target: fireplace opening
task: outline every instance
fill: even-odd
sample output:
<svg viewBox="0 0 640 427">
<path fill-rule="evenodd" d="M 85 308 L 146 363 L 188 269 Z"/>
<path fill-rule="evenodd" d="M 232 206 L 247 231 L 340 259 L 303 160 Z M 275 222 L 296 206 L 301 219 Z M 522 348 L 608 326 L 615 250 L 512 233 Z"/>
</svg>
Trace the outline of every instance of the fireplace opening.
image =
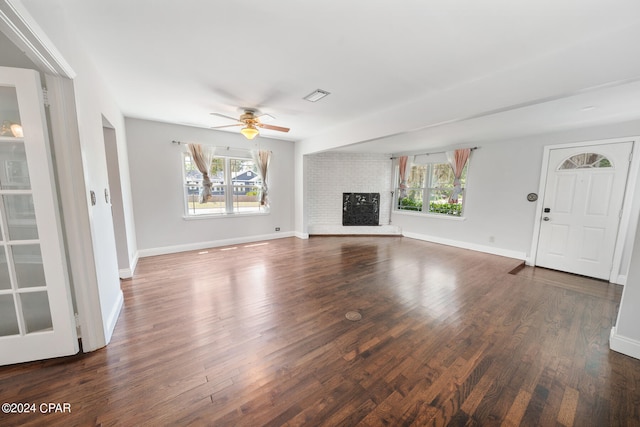
<svg viewBox="0 0 640 427">
<path fill-rule="evenodd" d="M 342 202 L 343 210 L 343 226 L 375 226 L 379 225 L 379 215 L 380 193 L 343 193 L 343 198 Z"/>
</svg>

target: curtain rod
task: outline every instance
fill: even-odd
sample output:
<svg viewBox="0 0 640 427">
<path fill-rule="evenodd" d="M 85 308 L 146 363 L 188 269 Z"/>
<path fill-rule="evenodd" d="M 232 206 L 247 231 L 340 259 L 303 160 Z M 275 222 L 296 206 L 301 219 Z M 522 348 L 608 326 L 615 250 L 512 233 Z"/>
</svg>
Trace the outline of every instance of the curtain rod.
<svg viewBox="0 0 640 427">
<path fill-rule="evenodd" d="M 248 151 L 252 151 L 251 149 L 239 147 L 223 146 L 213 146 L 216 148 L 222 149 L 226 149 L 227 151 L 231 150 Z M 189 144 L 186 142 L 184 142 L 176 140 L 172 140 L 171 143 L 180 145 L 185 144 Z M 206 144 L 205 142 L 205 145 L 213 145 L 211 144 Z"/>
<path fill-rule="evenodd" d="M 409 156 L 415 156 L 424 155 L 429 156 L 427 155 L 442 154 L 447 152 L 447 151 L 451 151 L 453 150 L 449 150 L 445 151 L 443 151 L 424 153 L 412 154 Z M 481 147 L 476 146 L 470 148 L 470 151 L 473 151 L 478 149 Z M 389 158 L 392 160 L 399 158 L 403 156 L 397 156 Z"/>
<path fill-rule="evenodd" d="M 244 151 L 251 152 L 254 150 L 252 149 L 238 147 L 224 146 L 214 146 L 215 148 L 220 149 L 224 149 L 228 151 L 231 150 Z M 186 142 L 184 142 L 176 140 L 172 140 L 170 144 L 178 144 L 176 145 L 189 144 Z M 219 153 L 220 157 L 225 155 L 223 153 Z M 266 151 L 268 151 L 272 153 L 271 149 Z M 208 145 L 212 145 L 210 144 L 205 144 Z"/>
</svg>

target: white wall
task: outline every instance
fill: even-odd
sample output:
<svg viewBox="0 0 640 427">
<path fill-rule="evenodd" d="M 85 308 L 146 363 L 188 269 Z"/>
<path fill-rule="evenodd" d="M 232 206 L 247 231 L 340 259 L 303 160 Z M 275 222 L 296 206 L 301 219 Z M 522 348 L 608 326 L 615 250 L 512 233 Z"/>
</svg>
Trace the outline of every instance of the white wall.
<svg viewBox="0 0 640 427">
<path fill-rule="evenodd" d="M 97 342 L 84 346 L 89 350 L 99 347 L 108 343 L 116 323 L 123 300 L 119 277 L 113 224 L 110 205 L 105 201 L 104 190 L 109 188 L 103 130 L 103 117 L 107 119 L 114 127 L 118 148 L 126 231 L 131 261 L 136 248 L 135 231 L 129 186 L 128 161 L 126 154 L 126 136 L 124 132 L 124 117 L 110 94 L 109 89 L 101 77 L 81 41 L 72 31 L 73 23 L 68 21 L 58 1 L 34 2 L 26 0 L 23 4 L 51 41 L 77 74 L 73 81 L 77 118 L 82 160 L 81 168 L 84 175 L 86 206 L 90 227 L 92 259 L 95 267 L 94 277 L 89 277 L 87 283 L 75 284 L 83 287 L 83 292 L 93 292 L 97 290 L 103 327 L 103 343 Z M 91 190 L 96 192 L 97 202 L 95 206 L 91 206 L 89 194 Z M 86 262 L 84 260 L 71 259 L 71 263 Z"/>
<path fill-rule="evenodd" d="M 379 225 L 389 225 L 392 184 L 392 162 L 389 154 L 371 154 L 326 152 L 306 156 L 305 163 L 305 176 L 308 184 L 305 190 L 308 225 L 310 234 L 350 234 L 359 231 L 362 227 L 342 227 L 342 199 L 343 193 L 357 192 L 366 193 L 380 193 L 380 208 Z M 371 233 L 375 229 L 367 228 L 367 233 Z"/>
<path fill-rule="evenodd" d="M 402 227 L 403 234 L 428 240 L 437 241 L 522 259 L 530 257 L 536 205 L 526 200 L 526 195 L 531 192 L 538 193 L 544 146 L 583 141 L 589 141 L 620 137 L 640 135 L 640 120 L 613 125 L 603 126 L 482 144 L 471 154 L 467 183 L 464 220 L 395 212 L 392 216 L 392 223 Z M 619 274 L 625 277 L 632 246 L 627 240 L 623 257 L 623 265 Z M 640 197 L 636 196 L 633 208 L 635 212 L 631 231 L 635 231 Z"/>
<path fill-rule="evenodd" d="M 531 192 L 538 193 L 544 146 L 583 141 L 589 141 L 640 135 L 640 121 L 631 121 L 618 124 L 592 127 L 501 141 L 477 143 L 481 148 L 473 152 L 469 169 L 464 220 L 440 216 L 428 216 L 414 213 L 394 212 L 391 217 L 391 225 L 400 227 L 404 235 L 525 260 L 529 260 L 535 221 L 536 203 L 528 202 L 525 196 Z M 364 155 L 341 152 L 310 153 L 308 144 L 302 144 L 296 148 L 296 181 L 302 184 L 296 188 L 296 230 L 302 238 L 319 224 L 326 223 L 339 224 L 340 211 L 335 205 L 344 182 L 357 177 L 359 170 L 372 172 L 367 163 L 372 159 Z M 620 236 L 624 240 L 621 267 L 618 274 L 620 284 L 625 282 L 633 243 L 629 236 Z M 631 201 L 627 201 L 626 208 L 631 211 L 628 233 L 632 236 L 635 231 L 640 211 L 640 189 Z M 341 176 L 344 170 L 354 171 L 356 177 Z M 441 148 L 431 148 L 424 151 L 441 151 Z M 466 146 L 476 145 L 476 141 L 470 142 Z M 393 138 L 389 138 L 389 143 L 393 145 Z"/>
<path fill-rule="evenodd" d="M 417 235 L 435 241 L 441 240 L 458 243 L 462 246 L 486 250 L 492 252 L 523 259 L 530 247 L 536 203 L 527 202 L 526 195 L 532 192 L 537 193 L 542 159 L 543 143 L 539 141 L 530 141 L 519 143 L 508 141 L 503 143 L 485 144 L 471 154 L 468 168 L 464 212 L 464 220 L 438 215 L 427 215 L 415 213 L 393 212 L 392 223 L 401 227 L 405 235 Z M 428 151 L 441 151 L 437 149 Z"/>
<path fill-rule="evenodd" d="M 640 310 L 638 310 L 638 303 L 640 300 L 640 229 L 638 229 L 635 236 L 634 243 L 635 250 L 632 255 L 631 260 L 631 264 L 628 274 L 627 283 L 624 288 L 616 325 L 612 330 L 610 344 L 612 349 L 636 358 L 640 359 Z"/>
<path fill-rule="evenodd" d="M 258 137 L 251 142 L 239 134 L 165 123 L 126 118 L 126 122 L 134 211 L 137 222 L 137 239 L 140 256 L 144 256 L 265 239 L 293 236 L 294 224 L 293 200 L 294 196 L 294 146 L 293 142 Z M 259 148 L 272 151 L 269 175 L 269 194 L 271 209 L 268 215 L 258 215 L 188 219 L 184 219 L 184 197 L 181 153 L 186 149 L 184 145 L 173 144 L 171 140 L 209 144 L 220 147 L 231 147 L 247 149 Z M 281 227 L 277 233 L 275 227 Z"/>
<path fill-rule="evenodd" d="M 580 129 L 501 141 L 479 143 L 481 148 L 473 152 L 470 163 L 464 220 L 440 216 L 428 216 L 414 213 L 394 212 L 391 217 L 391 225 L 400 227 L 404 235 L 521 259 L 529 259 L 535 218 L 536 203 L 528 202 L 525 196 L 531 192 L 538 193 L 544 146 L 574 142 L 640 135 L 640 120 L 617 124 Z M 296 181 L 304 184 L 304 189 L 299 188 L 296 193 L 296 226 L 300 236 L 304 236 L 319 223 L 338 223 L 339 210 L 324 203 L 335 204 L 336 194 L 342 193 L 342 183 L 355 177 L 343 177 L 333 180 L 329 175 L 339 176 L 344 170 L 373 172 L 367 167 L 368 157 L 358 158 L 358 154 L 339 152 L 308 153 L 304 143 L 296 151 Z M 621 268 L 617 275 L 625 281 L 632 243 L 626 236 L 622 236 L 625 240 Z M 640 194 L 633 199 L 630 232 L 634 232 L 640 208 Z M 442 151 L 439 147 L 424 151 Z M 389 138 L 389 143 L 393 145 L 393 138 Z"/>
</svg>

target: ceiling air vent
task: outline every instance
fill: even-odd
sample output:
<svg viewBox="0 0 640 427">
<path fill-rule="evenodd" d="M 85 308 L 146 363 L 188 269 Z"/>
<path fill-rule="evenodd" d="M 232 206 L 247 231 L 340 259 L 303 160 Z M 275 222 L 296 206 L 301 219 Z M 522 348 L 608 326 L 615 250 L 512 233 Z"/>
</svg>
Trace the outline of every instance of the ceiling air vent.
<svg viewBox="0 0 640 427">
<path fill-rule="evenodd" d="M 319 89 L 318 89 L 303 98 L 304 99 L 311 102 L 316 102 L 330 94 L 329 92 Z"/>
</svg>

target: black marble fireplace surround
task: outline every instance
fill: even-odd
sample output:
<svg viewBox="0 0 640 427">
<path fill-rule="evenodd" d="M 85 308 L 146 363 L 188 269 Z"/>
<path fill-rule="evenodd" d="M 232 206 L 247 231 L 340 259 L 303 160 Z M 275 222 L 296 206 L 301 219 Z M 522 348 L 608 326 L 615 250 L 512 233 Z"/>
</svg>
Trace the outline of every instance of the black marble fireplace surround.
<svg viewBox="0 0 640 427">
<path fill-rule="evenodd" d="M 342 205 L 343 207 L 343 215 L 342 226 L 375 226 L 379 225 L 380 193 L 343 193 Z"/>
</svg>

